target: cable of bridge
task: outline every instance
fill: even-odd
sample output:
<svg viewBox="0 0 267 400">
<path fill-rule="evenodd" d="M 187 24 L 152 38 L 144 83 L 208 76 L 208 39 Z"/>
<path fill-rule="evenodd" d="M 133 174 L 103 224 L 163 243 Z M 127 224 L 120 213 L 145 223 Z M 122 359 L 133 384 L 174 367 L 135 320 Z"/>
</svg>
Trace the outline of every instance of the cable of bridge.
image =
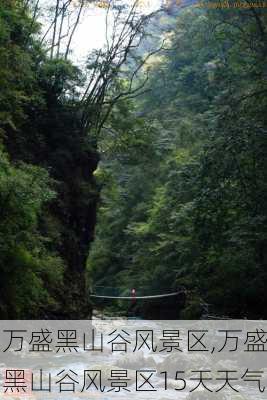
<svg viewBox="0 0 267 400">
<path fill-rule="evenodd" d="M 91 294 L 90 297 L 97 298 L 108 299 L 127 300 L 131 300 L 136 299 L 134 300 L 143 299 L 152 299 L 169 297 L 176 296 L 180 294 L 184 293 L 184 291 L 181 291 L 177 292 L 169 293 L 156 295 L 144 296 L 113 296 L 101 295 Z"/>
</svg>

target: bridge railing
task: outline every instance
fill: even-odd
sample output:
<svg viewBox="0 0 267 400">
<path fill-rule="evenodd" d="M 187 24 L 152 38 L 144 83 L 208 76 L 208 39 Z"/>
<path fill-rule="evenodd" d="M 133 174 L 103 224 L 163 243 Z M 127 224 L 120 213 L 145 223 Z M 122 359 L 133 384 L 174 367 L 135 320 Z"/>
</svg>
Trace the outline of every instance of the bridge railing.
<svg viewBox="0 0 267 400">
<path fill-rule="evenodd" d="M 168 297 L 175 296 L 185 293 L 184 289 L 169 290 L 160 290 L 156 289 L 148 290 L 145 288 L 134 289 L 134 295 L 133 293 L 133 289 L 125 289 L 111 287 L 101 286 L 96 286 L 90 289 L 90 297 L 94 298 L 113 299 L 124 300 L 136 298 L 137 299 L 152 299 Z"/>
</svg>

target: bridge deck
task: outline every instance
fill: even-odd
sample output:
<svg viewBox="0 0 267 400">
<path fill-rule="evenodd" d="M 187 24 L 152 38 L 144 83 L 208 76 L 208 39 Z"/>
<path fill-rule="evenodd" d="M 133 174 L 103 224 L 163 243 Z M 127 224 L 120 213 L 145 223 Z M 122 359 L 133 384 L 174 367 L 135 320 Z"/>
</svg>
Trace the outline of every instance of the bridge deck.
<svg viewBox="0 0 267 400">
<path fill-rule="evenodd" d="M 163 298 L 167 297 L 176 296 L 182 293 L 184 293 L 184 291 L 178 291 L 180 292 L 176 292 L 164 294 L 155 295 L 145 296 L 113 296 L 103 295 L 91 294 L 90 297 L 96 298 L 109 299 L 126 300 L 130 300 L 137 299 L 135 300 L 142 299 L 150 299 Z"/>
</svg>

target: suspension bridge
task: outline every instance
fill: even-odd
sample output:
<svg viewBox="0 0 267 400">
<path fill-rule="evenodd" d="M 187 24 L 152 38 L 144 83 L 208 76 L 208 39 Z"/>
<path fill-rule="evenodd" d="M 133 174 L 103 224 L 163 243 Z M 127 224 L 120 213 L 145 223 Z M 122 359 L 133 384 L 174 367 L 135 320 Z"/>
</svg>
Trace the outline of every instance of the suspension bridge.
<svg viewBox="0 0 267 400">
<path fill-rule="evenodd" d="M 172 292 L 166 292 L 158 293 L 158 290 L 151 290 L 150 288 L 150 293 L 146 293 L 146 289 L 142 288 L 134 289 L 136 288 L 128 289 L 123 289 L 111 287 L 103 286 L 96 286 L 92 288 L 91 287 L 89 296 L 92 298 L 106 300 L 125 300 L 132 301 L 133 304 L 137 300 L 151 300 L 178 296 L 188 294 L 188 291 L 183 287 L 177 288 L 177 290 Z M 223 316 L 213 315 L 209 313 L 209 304 L 202 302 L 200 304 L 203 308 L 203 314 L 201 319 L 222 320 L 230 320 L 233 319 L 227 316 Z"/>
<path fill-rule="evenodd" d="M 181 294 L 185 294 L 185 289 L 180 289 L 174 292 L 154 293 L 144 293 L 144 290 L 142 288 L 137 290 L 136 289 L 126 290 L 121 291 L 120 289 L 111 287 L 100 286 L 96 286 L 91 289 L 90 297 L 98 299 L 123 300 L 150 300 L 177 296 Z"/>
</svg>

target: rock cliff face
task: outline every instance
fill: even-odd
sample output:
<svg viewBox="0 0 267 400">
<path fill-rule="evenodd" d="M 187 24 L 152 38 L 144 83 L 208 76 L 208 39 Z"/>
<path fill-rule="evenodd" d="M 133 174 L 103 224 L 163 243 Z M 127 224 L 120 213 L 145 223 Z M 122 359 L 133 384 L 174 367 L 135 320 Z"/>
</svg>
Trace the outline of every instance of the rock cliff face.
<svg viewBox="0 0 267 400">
<path fill-rule="evenodd" d="M 91 307 L 88 301 L 88 293 L 86 292 L 85 277 L 86 263 L 89 251 L 90 244 L 93 240 L 96 221 L 96 209 L 99 195 L 99 191 L 93 175 L 94 170 L 97 168 L 98 158 L 97 152 L 92 150 L 84 150 L 72 154 L 73 162 L 71 168 L 63 168 L 61 176 L 59 180 L 60 183 L 59 196 L 56 202 L 55 207 L 51 207 L 55 217 L 60 221 L 61 231 L 61 241 L 58 245 L 58 251 L 66 264 L 64 291 L 62 301 L 62 314 L 67 318 L 75 319 L 78 318 L 87 318 L 91 316 Z M 55 176 L 56 180 L 60 177 Z"/>
<path fill-rule="evenodd" d="M 79 121 L 75 114 L 64 111 L 57 122 L 57 126 L 53 125 L 50 132 L 52 145 L 49 149 L 49 154 L 46 154 L 45 160 L 49 160 L 47 167 L 51 169 L 51 174 L 57 183 L 58 193 L 55 203 L 51 205 L 50 212 L 59 224 L 60 235 L 56 248 L 66 266 L 64 278 L 64 282 L 58 318 L 79 319 L 90 318 L 92 310 L 90 305 L 86 288 L 85 277 L 86 263 L 90 245 L 93 239 L 96 220 L 96 209 L 99 197 L 99 191 L 93 174 L 97 166 L 99 159 L 97 151 L 90 144 L 90 136 L 83 131 Z"/>
<path fill-rule="evenodd" d="M 64 263 L 64 281 L 56 294 L 57 305 L 48 305 L 41 317 L 52 318 L 81 319 L 91 317 L 91 308 L 86 290 L 85 277 L 86 263 L 90 245 L 93 239 L 96 220 L 96 209 L 99 197 L 99 189 L 93 175 L 99 160 L 98 152 L 90 142 L 90 134 L 84 132 L 81 125 L 80 118 L 75 108 L 61 104 L 51 95 L 47 97 L 45 107 L 27 110 L 28 118 L 22 127 L 19 135 L 14 131 L 8 132 L 5 145 L 11 158 L 15 162 L 20 161 L 41 166 L 47 170 L 54 181 L 55 198 L 40 217 L 40 234 L 47 238 L 49 251 L 58 255 Z"/>
</svg>

